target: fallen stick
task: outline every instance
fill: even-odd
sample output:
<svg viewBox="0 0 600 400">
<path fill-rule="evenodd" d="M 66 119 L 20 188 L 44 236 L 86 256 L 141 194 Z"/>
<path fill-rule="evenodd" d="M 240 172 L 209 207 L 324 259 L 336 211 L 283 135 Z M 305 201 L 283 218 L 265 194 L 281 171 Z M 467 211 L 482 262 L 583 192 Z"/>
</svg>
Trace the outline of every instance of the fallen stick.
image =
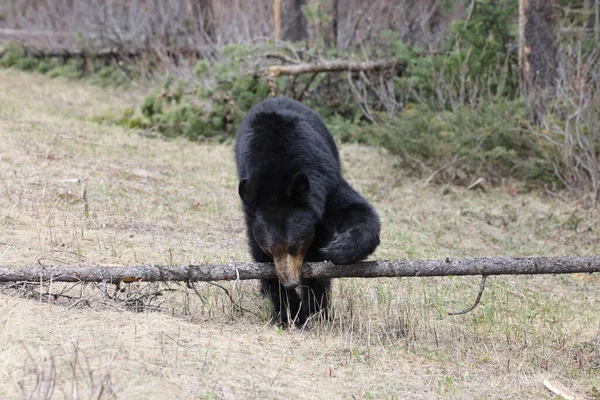
<svg viewBox="0 0 600 400">
<path fill-rule="evenodd" d="M 277 65 L 269 67 L 269 74 L 274 77 L 282 75 L 299 75 L 309 73 L 327 72 L 362 71 L 378 70 L 399 68 L 403 70 L 405 66 L 403 63 L 395 59 L 383 60 L 356 62 L 344 60 L 339 60 L 325 61 L 314 63 L 303 63 L 291 65 Z"/>
<path fill-rule="evenodd" d="M 546 379 L 543 382 L 544 385 L 548 390 L 566 400 L 583 400 L 584 398 L 580 396 L 559 382 Z"/>
<path fill-rule="evenodd" d="M 364 262 L 351 265 L 338 265 L 324 262 L 305 264 L 302 270 L 302 276 L 308 278 L 326 277 L 335 278 L 349 277 L 362 278 L 454 276 L 479 275 L 517 275 L 587 273 L 600 272 L 600 255 L 583 256 L 510 258 L 499 258 L 493 257 L 464 259 L 381 261 Z M 269 263 L 231 263 L 223 265 L 149 266 L 67 266 L 10 268 L 0 267 L 0 282 L 35 282 L 46 281 L 69 282 L 108 282 L 115 283 L 167 281 L 200 281 L 243 280 L 269 278 L 275 278 L 274 266 Z"/>
</svg>

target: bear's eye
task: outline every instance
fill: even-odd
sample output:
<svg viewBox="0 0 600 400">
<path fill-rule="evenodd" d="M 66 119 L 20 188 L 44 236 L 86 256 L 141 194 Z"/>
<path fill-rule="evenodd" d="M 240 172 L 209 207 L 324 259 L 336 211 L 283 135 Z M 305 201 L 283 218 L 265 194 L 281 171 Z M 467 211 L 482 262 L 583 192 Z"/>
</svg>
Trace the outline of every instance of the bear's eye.
<svg viewBox="0 0 600 400">
<path fill-rule="evenodd" d="M 298 252 L 298 245 L 294 244 L 288 248 L 288 253 L 293 256 L 295 256 Z"/>
</svg>

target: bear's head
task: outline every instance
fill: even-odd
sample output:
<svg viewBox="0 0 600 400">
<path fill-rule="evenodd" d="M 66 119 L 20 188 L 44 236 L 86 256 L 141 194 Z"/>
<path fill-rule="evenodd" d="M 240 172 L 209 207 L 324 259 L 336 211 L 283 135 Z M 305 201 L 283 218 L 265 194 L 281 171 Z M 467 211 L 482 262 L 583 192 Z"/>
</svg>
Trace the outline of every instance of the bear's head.
<svg viewBox="0 0 600 400">
<path fill-rule="evenodd" d="M 266 184 L 259 185 L 255 182 L 244 179 L 239 183 L 238 191 L 247 213 L 251 214 L 251 234 L 261 250 L 274 261 L 276 273 L 281 284 L 288 290 L 296 287 L 300 281 L 300 274 L 305 256 L 314 238 L 317 221 L 317 217 L 310 204 L 309 193 L 310 187 L 308 177 L 300 171 L 290 179 L 268 179 Z"/>
</svg>

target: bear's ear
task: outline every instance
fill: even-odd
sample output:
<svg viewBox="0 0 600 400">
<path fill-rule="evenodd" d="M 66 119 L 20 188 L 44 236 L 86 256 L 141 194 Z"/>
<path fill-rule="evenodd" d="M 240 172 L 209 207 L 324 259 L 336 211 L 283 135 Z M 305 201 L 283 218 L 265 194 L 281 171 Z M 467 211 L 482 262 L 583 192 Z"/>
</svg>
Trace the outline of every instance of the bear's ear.
<svg viewBox="0 0 600 400">
<path fill-rule="evenodd" d="M 238 189 L 238 193 L 241 199 L 246 207 L 251 207 L 254 202 L 254 192 L 248 179 L 244 179 L 239 182 Z"/>
<path fill-rule="evenodd" d="M 309 181 L 307 176 L 302 172 L 298 172 L 294 177 L 288 188 L 287 193 L 290 199 L 296 202 L 305 204 L 308 203 L 309 197 Z"/>
</svg>

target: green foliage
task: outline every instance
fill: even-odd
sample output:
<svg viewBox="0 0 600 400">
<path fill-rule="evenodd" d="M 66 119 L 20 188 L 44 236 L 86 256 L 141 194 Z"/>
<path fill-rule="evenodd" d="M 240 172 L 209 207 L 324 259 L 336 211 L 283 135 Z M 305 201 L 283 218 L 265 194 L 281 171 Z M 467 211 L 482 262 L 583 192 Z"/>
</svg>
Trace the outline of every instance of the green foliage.
<svg viewBox="0 0 600 400">
<path fill-rule="evenodd" d="M 254 71 L 249 68 L 241 73 L 240 70 L 245 68 L 245 60 L 254 58 L 257 52 L 269 52 L 269 44 L 262 47 L 254 46 L 229 45 L 222 48 L 222 59 L 218 62 L 211 64 L 204 60 L 197 61 L 194 70 L 197 83 L 178 81 L 172 75 L 167 74 L 159 90 L 152 91 L 140 104 L 140 115 L 131 117 L 142 121 L 146 128 L 153 129 L 167 136 L 182 135 L 191 139 L 227 140 L 233 137 L 239 124 L 251 107 L 273 94 L 295 97 L 307 87 L 313 88 L 326 83 L 324 75 L 320 77 L 302 76 L 296 78 L 282 77 L 270 78 L 259 70 Z M 336 118 L 339 134 L 348 140 L 354 140 L 354 128 L 346 132 L 343 118 L 349 117 L 357 123 L 361 115 L 353 101 L 336 103 L 333 99 L 340 99 L 338 88 L 329 83 L 330 92 L 326 93 L 318 91 L 304 97 L 303 101 L 313 108 L 327 119 Z M 361 138 L 359 142 L 368 142 L 367 138 Z"/>
<path fill-rule="evenodd" d="M 142 102 L 140 107 L 142 114 L 146 117 L 150 119 L 153 115 L 162 113 L 162 102 L 159 97 L 158 93 L 156 91 L 152 91 L 144 98 Z"/>
<path fill-rule="evenodd" d="M 485 77 L 491 67 L 503 64 L 507 55 L 507 50 L 509 43 L 515 40 L 517 25 L 516 19 L 510 18 L 518 8 L 518 0 L 507 0 L 502 6 L 488 0 L 476 0 L 470 18 L 457 21 L 453 24 L 446 48 L 451 49 L 457 46 L 460 51 L 460 59 L 466 60 L 469 77 Z"/>
<path fill-rule="evenodd" d="M 32 71 L 37 69 L 39 65 L 39 61 L 37 59 L 30 57 L 24 57 L 19 59 L 18 59 L 14 66 L 18 69 L 25 71 Z"/>
<path fill-rule="evenodd" d="M 17 65 L 19 61 L 25 57 L 25 52 L 22 47 L 12 43 L 9 43 L 6 47 L 3 55 L 0 61 L 0 66 L 7 68 L 12 67 Z"/>
<path fill-rule="evenodd" d="M 499 5 L 488 0 L 475 0 L 471 14 L 464 19 L 456 21 L 451 27 L 450 31 L 439 52 L 429 54 L 421 49 L 409 48 L 400 40 L 395 32 L 383 31 L 370 50 L 378 57 L 394 57 L 406 64 L 406 71 L 394 80 L 396 96 L 405 97 L 408 101 L 423 103 L 435 109 L 455 109 L 463 105 L 505 97 L 514 99 L 518 94 L 518 73 L 516 51 L 516 46 L 511 46 L 516 40 L 517 20 L 513 17 L 518 5 L 517 0 L 510 0 Z"/>
<path fill-rule="evenodd" d="M 125 108 L 120 114 L 116 116 L 112 115 L 96 116 L 91 117 L 90 120 L 97 123 L 103 123 L 107 122 L 115 124 L 119 124 L 131 129 L 144 128 L 148 126 L 148 120 L 141 116 L 135 114 L 134 108 Z"/>
<path fill-rule="evenodd" d="M 313 43 L 311 43 L 312 47 L 318 49 L 324 49 L 329 38 L 332 17 L 327 9 L 327 2 L 323 0 L 310 1 L 308 4 L 302 6 L 302 11 L 309 25 L 315 33 Z"/>
<path fill-rule="evenodd" d="M 130 65 L 123 65 L 117 66 L 104 60 L 91 58 L 86 60 L 79 58 L 65 59 L 61 57 L 55 57 L 39 58 L 28 56 L 23 48 L 16 44 L 8 44 L 3 55 L 0 59 L 0 67 L 7 68 L 14 68 L 19 70 L 36 72 L 47 75 L 52 78 L 63 77 L 69 79 L 78 79 L 85 78 L 89 83 L 105 86 L 116 86 L 125 84 L 134 78 L 139 77 L 139 72 Z"/>
<path fill-rule="evenodd" d="M 327 124 L 329 129 L 333 136 L 337 138 L 344 143 L 358 143 L 368 145 L 378 145 L 378 139 L 372 132 L 373 127 L 369 124 L 360 120 L 360 115 L 358 112 L 353 119 L 349 119 L 338 114 L 335 114 L 327 118 Z"/>
<path fill-rule="evenodd" d="M 120 81 L 120 75 L 117 69 L 111 66 L 102 66 L 96 69 L 94 73 L 89 76 L 89 81 L 96 84 L 103 86 L 107 86 L 110 82 L 115 83 Z"/>
<path fill-rule="evenodd" d="M 46 72 L 46 75 L 52 78 L 63 77 L 70 79 L 76 79 L 81 78 L 82 75 L 75 60 L 69 60 L 62 65 L 56 67 Z"/>
<path fill-rule="evenodd" d="M 487 84 L 491 95 L 505 95 L 514 96 L 516 93 L 518 73 L 516 52 L 510 53 L 511 44 L 517 42 L 518 34 L 518 24 L 516 19 L 512 17 L 518 8 L 518 0 L 511 0 L 504 2 L 502 6 L 488 0 L 476 0 L 470 19 L 459 20 L 453 24 L 449 41 L 446 47 L 455 49 L 448 61 L 447 71 L 451 73 L 464 73 L 468 85 Z M 513 90 L 504 92 L 507 87 Z M 512 68 L 508 69 L 508 63 Z M 516 45 L 511 48 L 516 49 Z"/>
<path fill-rule="evenodd" d="M 405 165 L 413 169 L 415 165 L 425 164 L 436 168 L 456 159 L 460 169 L 466 173 L 469 179 L 482 176 L 489 177 L 493 180 L 503 177 L 510 177 L 534 183 L 556 183 L 552 166 L 547 160 L 551 155 L 551 150 L 547 142 L 538 138 L 531 133 L 527 119 L 527 108 L 519 101 L 502 101 L 489 103 L 479 109 L 464 106 L 455 111 L 436 112 L 422 105 L 407 107 L 398 117 L 385 119 L 382 124 L 370 127 L 370 134 L 377 137 L 382 145 L 395 154 L 400 155 Z"/>
<path fill-rule="evenodd" d="M 49 59 L 44 59 L 39 62 L 36 69 L 36 72 L 43 74 L 47 74 L 52 70 L 60 66 L 62 64 L 55 58 L 47 58 Z"/>
<path fill-rule="evenodd" d="M 249 109 L 272 93 L 293 97 L 303 92 L 302 101 L 324 118 L 333 135 L 340 141 L 383 146 L 401 157 L 407 166 L 425 165 L 436 169 L 456 158 L 468 178 L 482 176 L 496 180 L 502 177 L 511 177 L 537 183 L 556 183 L 551 163 L 548 142 L 533 136 L 526 118 L 528 109 L 520 102 L 512 99 L 516 93 L 505 89 L 512 77 L 502 73 L 500 66 L 509 56 L 505 51 L 505 41 L 513 27 L 510 18 L 512 1 L 506 8 L 493 9 L 478 0 L 469 21 L 455 24 L 441 54 L 424 54 L 419 49 L 409 48 L 397 39 L 397 34 L 390 31 L 382 32 L 378 42 L 363 49 L 377 58 L 395 57 L 407 65 L 406 73 L 392 78 L 394 94 L 406 104 L 399 114 L 383 113 L 374 93 L 368 93 L 366 98 L 377 122 L 373 124 L 367 120 L 349 91 L 345 77 L 338 78 L 335 74 L 303 75 L 295 78 L 277 77 L 270 79 L 265 75 L 247 67 L 246 60 L 268 51 L 269 47 L 230 45 L 223 48 L 220 62 L 209 64 L 206 60 L 197 61 L 194 71 L 197 83 L 181 83 L 168 74 L 161 88 L 150 93 L 140 105 L 140 114 L 119 120 L 125 125 L 141 126 L 156 130 L 167 136 L 182 135 L 191 139 L 227 140 L 232 138 L 239 124 Z M 488 85 L 488 93 L 476 92 L 483 82 Z"/>
<path fill-rule="evenodd" d="M 515 17 L 518 0 L 508 0 L 500 3 L 489 0 L 473 0 L 464 18 L 453 23 L 437 52 L 406 46 L 395 31 L 382 31 L 375 38 L 341 54 L 338 49 L 326 47 L 331 19 L 322 0 L 318 0 L 302 7 L 312 32 L 309 49 L 294 49 L 295 43 L 282 47 L 269 42 L 251 45 L 229 44 L 220 48 L 219 61 L 198 60 L 193 69 L 193 78 L 183 81 L 168 73 L 161 84 L 147 95 L 136 110 L 127 109 L 120 116 L 103 118 L 128 127 L 154 130 L 166 136 L 183 136 L 193 140 L 204 139 L 220 141 L 230 140 L 249 108 L 273 94 L 300 99 L 324 118 L 334 136 L 341 141 L 383 146 L 401 157 L 407 166 L 424 165 L 437 169 L 455 159 L 467 176 L 504 177 L 512 177 L 530 182 L 556 184 L 554 167 L 561 162 L 556 149 L 549 144 L 561 141 L 545 140 L 527 121 L 527 109 L 518 99 L 518 73 L 516 51 L 517 21 Z M 83 77 L 97 84 L 113 84 L 138 74 L 132 67 L 103 64 L 100 60 L 81 62 L 52 59 L 38 60 L 29 58 L 19 46 L 9 46 L 0 62 L 1 66 L 41 72 L 50 76 Z M 303 61 L 337 58 L 356 60 L 394 58 L 406 67 L 395 75 L 385 72 L 307 74 L 294 77 L 269 77 L 265 72 L 272 61 L 256 56 L 274 52 L 293 57 L 301 56 Z M 443 9 L 450 9 L 452 1 L 440 1 Z"/>
<path fill-rule="evenodd" d="M 195 68 L 195 72 L 196 76 L 200 78 L 205 77 L 208 72 L 210 67 L 207 61 L 205 60 L 199 60 L 196 64 Z"/>
</svg>

